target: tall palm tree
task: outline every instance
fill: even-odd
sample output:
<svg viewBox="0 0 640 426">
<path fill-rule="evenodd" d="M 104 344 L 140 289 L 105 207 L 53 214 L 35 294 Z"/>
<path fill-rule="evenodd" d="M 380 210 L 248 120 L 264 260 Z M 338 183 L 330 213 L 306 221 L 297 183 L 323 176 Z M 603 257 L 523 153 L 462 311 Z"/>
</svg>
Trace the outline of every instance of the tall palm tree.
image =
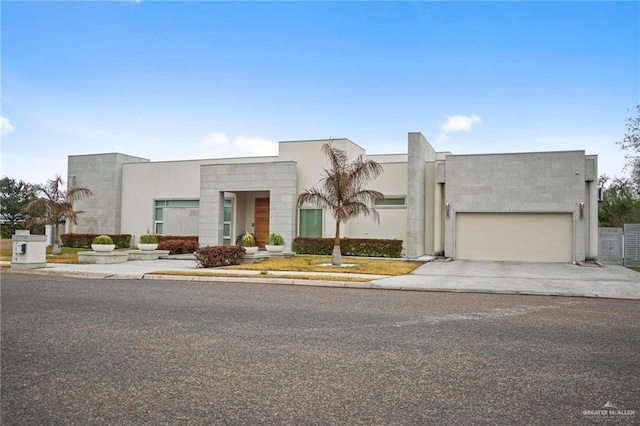
<svg viewBox="0 0 640 426">
<path fill-rule="evenodd" d="M 383 194 L 377 191 L 364 188 L 368 181 L 378 176 L 383 171 L 383 167 L 378 163 L 372 160 L 364 160 L 362 156 L 349 163 L 346 152 L 333 147 L 330 142 L 323 145 L 322 150 L 329 160 L 331 168 L 325 171 L 325 176 L 320 180 L 321 187 L 308 189 L 297 198 L 297 207 L 307 204 L 328 208 L 336 221 L 336 227 L 334 244 L 332 256 L 332 265 L 337 266 L 342 265 L 342 259 L 340 245 L 340 224 L 360 215 L 372 216 L 375 221 L 379 223 L 379 214 L 373 207 L 375 201 L 384 199 Z"/>
<path fill-rule="evenodd" d="M 65 190 L 63 187 L 64 183 L 63 179 L 57 174 L 54 179 L 49 179 L 45 185 L 35 185 L 34 188 L 38 197 L 25 205 L 25 209 L 31 216 L 30 223 L 37 224 L 54 225 L 54 239 L 53 254 L 61 254 L 59 222 L 69 219 L 74 225 L 77 221 L 79 212 L 74 209 L 73 205 L 74 201 L 93 194 L 88 188 L 82 187 L 72 187 Z"/>
</svg>

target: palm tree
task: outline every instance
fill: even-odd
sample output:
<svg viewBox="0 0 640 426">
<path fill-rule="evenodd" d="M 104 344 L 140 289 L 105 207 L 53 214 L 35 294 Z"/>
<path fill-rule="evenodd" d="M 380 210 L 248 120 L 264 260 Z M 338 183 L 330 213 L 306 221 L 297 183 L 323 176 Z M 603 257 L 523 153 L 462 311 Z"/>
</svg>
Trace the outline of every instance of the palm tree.
<svg viewBox="0 0 640 426">
<path fill-rule="evenodd" d="M 93 194 L 88 188 L 82 187 L 73 187 L 63 190 L 64 180 L 57 174 L 54 179 L 48 180 L 46 185 L 35 185 L 34 188 L 39 197 L 31 201 L 25 205 L 25 210 L 32 216 L 29 220 L 31 224 L 48 224 L 54 226 L 55 233 L 54 239 L 53 254 L 60 254 L 61 250 L 59 226 L 60 222 L 69 219 L 74 225 L 77 221 L 79 211 L 74 211 L 73 202 L 77 200 Z"/>
<path fill-rule="evenodd" d="M 329 160 L 331 168 L 325 171 L 326 176 L 320 180 L 321 188 L 305 189 L 304 193 L 300 194 L 297 200 L 297 207 L 307 204 L 328 208 L 336 220 L 336 227 L 334 245 L 332 256 L 332 265 L 340 266 L 342 262 L 340 246 L 340 224 L 360 215 L 372 216 L 375 221 L 379 223 L 379 214 L 373 207 L 375 201 L 384 199 L 383 193 L 363 188 L 369 180 L 378 176 L 383 171 L 383 167 L 377 162 L 370 160 L 365 161 L 361 155 L 352 162 L 348 162 L 346 152 L 333 147 L 330 142 L 323 145 L 322 150 Z"/>
</svg>

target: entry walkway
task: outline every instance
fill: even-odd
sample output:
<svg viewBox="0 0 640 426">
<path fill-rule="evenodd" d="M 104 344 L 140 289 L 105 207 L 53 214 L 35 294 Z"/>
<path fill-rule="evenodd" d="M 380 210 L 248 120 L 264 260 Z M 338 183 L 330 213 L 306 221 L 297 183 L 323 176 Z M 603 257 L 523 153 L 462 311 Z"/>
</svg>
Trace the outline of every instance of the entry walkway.
<svg viewBox="0 0 640 426">
<path fill-rule="evenodd" d="M 49 263 L 46 268 L 17 272 L 26 273 L 79 276 L 89 278 L 118 279 L 158 279 L 200 281 L 216 281 L 360 288 L 399 290 L 468 292 L 545 295 L 640 299 L 640 273 L 617 265 L 593 266 L 578 266 L 570 264 L 504 262 L 474 262 L 470 261 L 434 262 L 426 263 L 410 274 L 396 277 L 343 273 L 322 273 L 271 271 L 266 276 L 263 272 L 228 269 L 198 269 L 193 259 L 160 259 L 151 261 L 130 261 L 119 264 L 61 264 Z M 371 280 L 367 282 L 340 281 L 340 278 L 357 277 Z M 151 274 L 160 271 L 171 271 L 181 275 L 165 275 Z M 323 280 L 329 275 L 339 279 L 335 281 Z M 219 276 L 199 276 L 207 273 L 214 273 Z"/>
</svg>

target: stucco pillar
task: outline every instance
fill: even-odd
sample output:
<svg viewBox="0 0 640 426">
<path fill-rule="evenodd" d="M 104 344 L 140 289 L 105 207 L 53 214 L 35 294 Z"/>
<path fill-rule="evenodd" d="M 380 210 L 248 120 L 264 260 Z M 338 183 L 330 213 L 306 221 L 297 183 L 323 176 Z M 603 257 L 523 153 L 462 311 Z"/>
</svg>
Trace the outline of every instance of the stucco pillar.
<svg viewBox="0 0 640 426">
<path fill-rule="evenodd" d="M 409 133 L 408 138 L 408 175 L 407 198 L 407 230 L 405 243 L 407 256 L 410 258 L 416 258 L 424 255 L 425 215 L 425 197 L 426 165 L 428 145 L 424 136 L 420 133 Z"/>
</svg>

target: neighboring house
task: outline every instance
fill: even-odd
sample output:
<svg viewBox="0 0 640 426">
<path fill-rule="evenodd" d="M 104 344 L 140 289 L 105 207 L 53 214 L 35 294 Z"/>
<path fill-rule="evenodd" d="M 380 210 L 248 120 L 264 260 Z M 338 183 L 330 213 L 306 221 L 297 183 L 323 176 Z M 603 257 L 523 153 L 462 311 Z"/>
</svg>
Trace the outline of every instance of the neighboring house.
<svg viewBox="0 0 640 426">
<path fill-rule="evenodd" d="M 580 261 L 597 257 L 597 156 L 578 151 L 467 155 L 453 155 L 448 152 L 436 152 L 421 133 L 408 133 L 408 154 L 366 155 L 364 149 L 347 139 L 334 139 L 332 145 L 354 158 L 361 154 L 382 164 L 385 170 L 369 187 L 385 194 L 386 200 L 378 205 L 380 223 L 364 216 L 348 222 L 341 228 L 342 237 L 403 239 L 405 254 L 410 258 L 436 254 L 463 259 L 565 262 Z M 255 233 L 259 245 L 263 246 L 269 232 L 280 232 L 290 249 L 295 236 L 328 237 L 334 236 L 335 224 L 328 211 L 312 207 L 296 208 L 297 196 L 307 188 L 316 186 L 329 166 L 320 149 L 327 140 L 279 142 L 279 156 L 155 162 L 118 153 L 68 156 L 69 183 L 90 188 L 94 195 L 76 202 L 76 209 L 83 211 L 74 230 L 80 233 L 129 233 L 138 236 L 149 230 L 158 234 L 198 235 L 201 245 L 233 245 L 237 236 L 246 230 Z"/>
</svg>

